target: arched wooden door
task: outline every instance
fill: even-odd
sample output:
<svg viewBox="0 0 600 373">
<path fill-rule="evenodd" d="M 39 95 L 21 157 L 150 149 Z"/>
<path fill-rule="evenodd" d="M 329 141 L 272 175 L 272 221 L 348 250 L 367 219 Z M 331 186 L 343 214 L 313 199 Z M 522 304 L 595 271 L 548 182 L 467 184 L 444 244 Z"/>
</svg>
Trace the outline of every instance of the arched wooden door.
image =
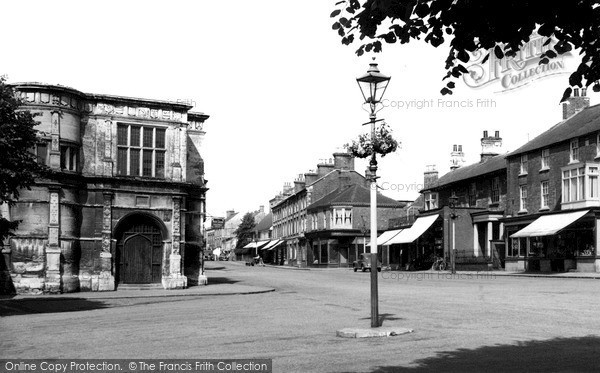
<svg viewBox="0 0 600 373">
<path fill-rule="evenodd" d="M 140 284 L 161 283 L 162 261 L 162 235 L 159 229 L 152 224 L 147 223 L 131 224 L 123 233 L 121 238 L 118 243 L 119 257 L 119 282 L 126 284 Z"/>
</svg>

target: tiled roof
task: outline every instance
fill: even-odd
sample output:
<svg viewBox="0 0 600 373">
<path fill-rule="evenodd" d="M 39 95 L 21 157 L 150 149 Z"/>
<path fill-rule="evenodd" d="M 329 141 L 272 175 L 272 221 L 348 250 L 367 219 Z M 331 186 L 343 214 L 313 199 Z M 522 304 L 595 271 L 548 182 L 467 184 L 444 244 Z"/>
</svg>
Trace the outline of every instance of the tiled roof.
<svg viewBox="0 0 600 373">
<path fill-rule="evenodd" d="M 449 172 L 440 177 L 439 179 L 428 188 L 421 190 L 424 191 L 436 189 L 453 183 L 470 179 L 479 176 L 506 169 L 506 155 L 499 155 L 492 157 L 486 161 L 464 166 Z"/>
<path fill-rule="evenodd" d="M 256 227 L 256 230 L 259 231 L 265 231 L 270 229 L 272 225 L 272 214 L 270 211 L 258 224 Z"/>
<path fill-rule="evenodd" d="M 508 154 L 509 157 L 543 148 L 553 144 L 558 143 L 593 132 L 600 131 L 600 104 L 586 108 L 566 120 L 560 122 L 514 151 Z"/>
<path fill-rule="evenodd" d="M 348 185 L 346 186 L 340 187 L 307 207 L 308 211 L 321 208 L 338 205 L 361 206 L 370 206 L 370 189 L 360 185 Z M 402 207 L 403 205 L 395 200 L 378 193 L 377 194 L 377 207 Z"/>
</svg>

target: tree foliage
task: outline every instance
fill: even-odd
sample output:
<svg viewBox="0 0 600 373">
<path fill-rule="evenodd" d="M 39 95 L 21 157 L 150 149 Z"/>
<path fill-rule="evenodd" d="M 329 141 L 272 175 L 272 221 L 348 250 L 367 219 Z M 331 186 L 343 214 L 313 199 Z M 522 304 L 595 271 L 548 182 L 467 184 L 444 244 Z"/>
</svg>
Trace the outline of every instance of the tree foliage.
<svg viewBox="0 0 600 373">
<path fill-rule="evenodd" d="M 583 58 L 576 71 L 571 74 L 561 101 L 571 96 L 571 87 L 593 86 L 595 93 L 600 90 L 600 8 L 596 1 L 588 0 L 549 2 L 538 0 L 479 1 L 475 0 L 367 0 L 344 0 L 336 3 L 336 9 L 330 14 L 335 20 L 332 27 L 340 35 L 342 44 L 353 44 L 357 35 L 362 43 L 355 52 L 360 56 L 366 52 L 381 52 L 383 43 L 391 44 L 396 43 L 405 44 L 422 39 L 434 47 L 438 47 L 448 40 L 450 48 L 445 64 L 446 73 L 443 79 L 449 79 L 445 87 L 441 89 L 441 94 L 452 94 L 455 80 L 468 72 L 465 65 L 470 59 L 470 54 L 479 50 L 492 50 L 497 58 L 514 57 L 535 31 L 543 37 L 553 37 L 558 42 L 541 56 L 540 64 L 547 64 L 551 59 L 576 49 Z"/>
<path fill-rule="evenodd" d="M 36 132 L 34 128 L 37 124 L 32 114 L 28 111 L 19 109 L 21 102 L 11 87 L 7 85 L 5 76 L 0 76 L 0 205 L 5 203 L 12 205 L 19 197 L 19 191 L 24 188 L 28 188 L 34 183 L 35 179 L 46 171 L 45 167 L 38 164 L 35 155 L 28 150 L 36 144 Z M 0 221 L 0 241 L 11 235 L 11 231 L 17 228 L 19 221 L 10 221 L 1 216 Z"/>
<path fill-rule="evenodd" d="M 244 215 L 240 224 L 236 230 L 235 233 L 237 237 L 237 241 L 236 248 L 242 248 L 246 245 L 251 242 L 255 232 L 256 224 L 253 213 L 249 212 Z"/>
</svg>

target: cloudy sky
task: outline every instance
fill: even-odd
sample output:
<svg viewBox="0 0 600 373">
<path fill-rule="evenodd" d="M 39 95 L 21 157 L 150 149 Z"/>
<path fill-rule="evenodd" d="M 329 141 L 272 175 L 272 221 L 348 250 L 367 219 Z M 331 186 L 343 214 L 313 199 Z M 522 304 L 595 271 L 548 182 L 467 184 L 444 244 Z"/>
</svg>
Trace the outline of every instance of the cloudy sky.
<svg viewBox="0 0 600 373">
<path fill-rule="evenodd" d="M 342 46 L 329 17 L 336 1 L 313 0 L 298 2 L 268 0 L 244 1 L 36 1 L 4 2 L 0 5 L 4 34 L 0 73 L 8 75 L 9 82 L 35 81 L 69 86 L 84 92 L 169 100 L 192 99 L 197 106 L 193 109 L 211 115 L 206 124 L 203 154 L 209 188 L 207 202 L 209 215 L 222 216 L 228 208 L 243 212 L 265 205 L 289 181 L 309 170 L 364 130 L 361 124 L 368 120 L 355 79 L 366 72 L 371 56 L 356 57 L 355 47 Z M 442 175 L 449 171 L 449 154 L 453 144 L 462 144 L 468 164 L 479 161 L 481 132 L 499 130 L 507 152 L 514 149 L 561 120 L 560 98 L 577 60 L 575 56 L 564 58 L 564 67 L 555 68 L 553 76 L 535 80 L 517 89 L 505 90 L 499 80 L 477 89 L 460 82 L 452 96 L 440 96 L 446 47 L 436 49 L 422 43 L 408 46 L 384 46 L 384 52 L 377 55 L 380 71 L 393 77 L 386 93 L 387 105 L 379 114 L 391 127 L 403 148 L 380 161 L 379 184 L 387 186 L 384 194 L 397 199 L 414 199 L 422 182 L 425 165 L 435 164 Z M 356 170 L 362 173 L 367 164 L 357 161 Z M 592 105 L 598 98 L 591 94 Z"/>
</svg>

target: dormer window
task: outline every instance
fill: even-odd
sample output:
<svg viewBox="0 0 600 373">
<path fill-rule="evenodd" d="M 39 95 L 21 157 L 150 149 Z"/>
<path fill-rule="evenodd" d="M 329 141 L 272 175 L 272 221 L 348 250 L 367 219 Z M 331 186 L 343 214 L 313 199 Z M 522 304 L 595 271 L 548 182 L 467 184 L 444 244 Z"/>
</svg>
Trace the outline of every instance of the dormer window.
<svg viewBox="0 0 600 373">
<path fill-rule="evenodd" d="M 429 193 L 425 193 L 424 197 L 425 203 L 425 210 L 430 210 L 439 208 L 438 207 L 438 193 L 434 193 L 433 192 Z"/>
</svg>

